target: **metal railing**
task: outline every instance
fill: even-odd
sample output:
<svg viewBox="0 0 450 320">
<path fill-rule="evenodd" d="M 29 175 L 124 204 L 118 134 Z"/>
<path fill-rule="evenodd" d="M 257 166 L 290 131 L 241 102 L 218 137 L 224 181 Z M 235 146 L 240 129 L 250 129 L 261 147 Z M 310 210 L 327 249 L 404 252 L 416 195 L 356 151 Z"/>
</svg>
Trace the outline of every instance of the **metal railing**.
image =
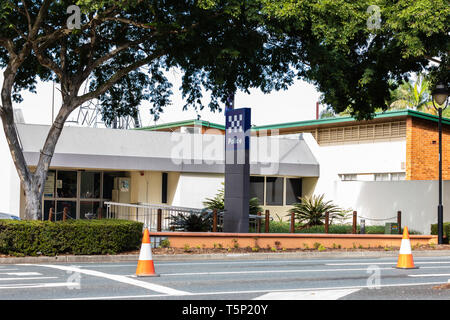
<svg viewBox="0 0 450 320">
<path fill-rule="evenodd" d="M 121 219 L 142 222 L 145 228 L 155 232 L 168 231 L 174 231 L 173 224 L 172 226 L 174 216 L 182 215 L 186 216 L 194 214 L 199 214 L 207 212 L 213 214 L 212 210 L 208 210 L 196 208 L 180 207 L 165 205 L 159 205 L 143 203 L 133 204 L 110 202 L 105 202 L 106 208 L 106 218 L 113 219 Z M 266 221 L 266 220 L 270 219 L 267 213 L 265 216 L 261 215 L 249 215 L 249 228 L 250 232 L 261 232 L 262 220 Z M 213 222 L 211 225 L 210 231 L 222 231 L 223 221 L 223 212 L 218 212 L 216 220 L 212 220 L 217 224 L 215 228 Z"/>
<path fill-rule="evenodd" d="M 170 222 L 172 216 L 181 214 L 184 215 L 197 214 L 202 212 L 201 209 L 181 207 L 177 207 L 164 205 L 142 204 L 143 203 L 135 204 L 130 204 L 110 202 L 105 202 L 107 211 L 105 216 L 110 219 L 121 219 L 141 222 L 144 224 L 144 228 L 148 228 L 151 231 L 170 231 Z"/>
</svg>

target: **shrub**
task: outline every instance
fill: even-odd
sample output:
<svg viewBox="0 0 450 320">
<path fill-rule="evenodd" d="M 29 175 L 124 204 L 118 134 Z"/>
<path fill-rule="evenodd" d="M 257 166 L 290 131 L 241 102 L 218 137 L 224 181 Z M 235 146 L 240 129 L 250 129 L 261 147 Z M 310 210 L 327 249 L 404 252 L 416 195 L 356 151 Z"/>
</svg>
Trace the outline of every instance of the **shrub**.
<svg viewBox="0 0 450 320">
<path fill-rule="evenodd" d="M 293 204 L 293 208 L 289 210 L 290 214 L 294 212 L 296 220 L 304 224 L 305 227 L 315 226 L 324 224 L 325 217 L 325 213 L 328 212 L 331 218 L 330 225 L 332 222 L 333 218 L 340 219 L 345 219 L 347 215 L 350 210 L 344 210 L 333 204 L 332 201 L 324 201 L 324 195 L 318 196 L 314 195 L 312 196 L 307 196 L 299 198 L 300 202 Z"/>
<path fill-rule="evenodd" d="M 114 254 L 139 249 L 142 241 L 142 233 L 143 223 L 123 220 L 101 219 L 103 220 L 72 220 L 55 222 L 43 221 L 28 221 L 0 220 L 0 253 L 15 255 L 24 255 L 31 256 L 42 255 L 53 256 L 59 254 L 91 255 L 100 254 Z"/>
<path fill-rule="evenodd" d="M 443 223 L 443 229 L 444 243 L 449 243 L 450 233 L 450 222 L 445 222 L 447 223 Z M 438 233 L 438 225 L 436 224 L 432 224 L 431 227 L 431 234 L 433 235 L 437 235 Z"/>
<path fill-rule="evenodd" d="M 170 228 L 176 231 L 199 232 L 205 232 L 210 230 L 212 226 L 212 212 L 203 211 L 199 213 L 192 213 L 185 215 L 180 213 L 177 215 L 173 215 L 169 217 L 170 221 Z"/>
</svg>

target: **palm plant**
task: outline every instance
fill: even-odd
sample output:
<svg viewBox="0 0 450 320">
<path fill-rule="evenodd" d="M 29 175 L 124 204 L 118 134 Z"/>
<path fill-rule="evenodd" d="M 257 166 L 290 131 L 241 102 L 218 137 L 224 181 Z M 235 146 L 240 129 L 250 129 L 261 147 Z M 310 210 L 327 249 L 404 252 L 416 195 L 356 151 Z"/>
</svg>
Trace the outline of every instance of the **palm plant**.
<svg viewBox="0 0 450 320">
<path fill-rule="evenodd" d="M 433 107 L 431 99 L 430 83 L 425 74 L 419 74 L 415 82 L 408 81 L 403 83 L 395 90 L 391 92 L 392 100 L 390 104 L 390 109 L 412 109 L 434 114 L 435 114 L 435 110 Z"/>
<path fill-rule="evenodd" d="M 205 232 L 210 231 L 212 224 L 212 216 L 211 212 L 204 211 L 200 213 L 180 214 L 175 215 L 171 215 L 168 219 L 170 219 L 170 229 L 174 231 L 200 232 Z"/>
<path fill-rule="evenodd" d="M 313 195 L 299 198 L 300 202 L 293 204 L 293 208 L 289 210 L 290 213 L 294 213 L 296 220 L 303 224 L 303 227 L 306 228 L 318 225 L 323 225 L 325 218 L 325 213 L 328 212 L 332 218 L 345 218 L 347 211 L 340 208 L 332 203 L 332 201 L 324 201 L 324 195 Z"/>
<path fill-rule="evenodd" d="M 224 183 L 222 183 L 222 187 L 215 196 L 214 198 L 206 198 L 203 204 L 205 208 L 205 209 L 214 210 L 212 211 L 217 210 L 217 212 L 224 212 Z M 252 215 L 256 215 L 258 212 L 262 212 L 263 210 L 259 203 L 259 199 L 256 197 L 249 199 L 249 214 Z"/>
</svg>

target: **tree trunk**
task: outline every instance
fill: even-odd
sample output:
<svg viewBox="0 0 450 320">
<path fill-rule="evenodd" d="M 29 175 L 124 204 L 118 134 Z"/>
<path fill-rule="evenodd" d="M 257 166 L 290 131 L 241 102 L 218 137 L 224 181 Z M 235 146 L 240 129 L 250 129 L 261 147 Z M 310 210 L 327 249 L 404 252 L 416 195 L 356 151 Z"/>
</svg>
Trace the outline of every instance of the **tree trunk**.
<svg viewBox="0 0 450 320">
<path fill-rule="evenodd" d="M 77 107 L 72 103 L 64 103 L 50 129 L 43 147 L 40 151 L 39 161 L 38 161 L 35 172 L 31 173 L 25 159 L 14 120 L 12 103 L 11 98 L 12 87 L 14 82 L 15 73 L 13 68 L 8 67 L 4 73 L 4 81 L 2 91 L 2 105 L 0 108 L 0 118 L 2 119 L 3 127 L 13 161 L 17 171 L 23 188 L 25 192 L 25 219 L 37 220 L 42 218 L 42 199 L 45 183 L 53 154 L 62 131 L 65 122 L 70 113 Z"/>
</svg>

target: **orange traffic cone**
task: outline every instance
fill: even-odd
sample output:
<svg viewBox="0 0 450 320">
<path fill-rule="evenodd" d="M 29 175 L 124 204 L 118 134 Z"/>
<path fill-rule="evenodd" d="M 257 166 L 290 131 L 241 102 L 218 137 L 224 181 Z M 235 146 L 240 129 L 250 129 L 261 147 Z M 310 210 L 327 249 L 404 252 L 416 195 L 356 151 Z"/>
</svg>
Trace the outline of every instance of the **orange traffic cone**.
<svg viewBox="0 0 450 320">
<path fill-rule="evenodd" d="M 404 229 L 398 260 L 398 262 L 396 268 L 405 269 L 417 269 L 417 267 L 415 267 L 412 254 L 411 249 L 410 239 L 407 226 Z"/>
<path fill-rule="evenodd" d="M 137 266 L 136 272 L 136 276 L 160 276 L 155 273 L 154 264 L 152 258 L 150 238 L 149 233 L 147 228 L 145 228 L 143 237 L 142 242 L 139 259 Z"/>
</svg>

